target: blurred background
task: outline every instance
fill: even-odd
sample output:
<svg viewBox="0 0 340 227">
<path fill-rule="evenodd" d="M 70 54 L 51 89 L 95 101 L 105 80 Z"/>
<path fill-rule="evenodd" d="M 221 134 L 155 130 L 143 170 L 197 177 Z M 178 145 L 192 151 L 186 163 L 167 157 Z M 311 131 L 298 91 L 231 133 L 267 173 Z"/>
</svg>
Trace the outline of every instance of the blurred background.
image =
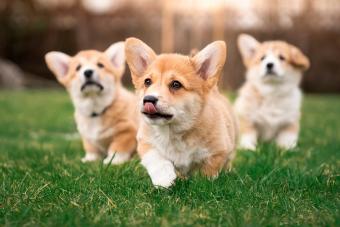
<svg viewBox="0 0 340 227">
<path fill-rule="evenodd" d="M 213 40 L 221 39 L 226 41 L 228 46 L 228 57 L 221 86 L 225 89 L 236 90 L 242 83 L 244 79 L 244 67 L 235 43 L 239 33 L 249 33 L 261 41 L 273 39 L 280 39 L 285 40 L 299 47 L 311 60 L 311 68 L 307 71 L 302 84 L 304 91 L 312 93 L 340 93 L 340 0 L 0 0 L 0 87 L 10 89 L 18 89 L 34 87 L 55 87 L 59 86 L 47 68 L 44 61 L 44 54 L 49 51 L 54 50 L 62 51 L 72 55 L 83 49 L 93 49 L 104 50 L 111 44 L 131 36 L 140 38 L 154 49 L 157 53 L 166 52 L 174 52 L 189 54 L 192 48 L 201 48 Z M 128 71 L 124 79 L 129 86 L 130 80 Z"/>
</svg>

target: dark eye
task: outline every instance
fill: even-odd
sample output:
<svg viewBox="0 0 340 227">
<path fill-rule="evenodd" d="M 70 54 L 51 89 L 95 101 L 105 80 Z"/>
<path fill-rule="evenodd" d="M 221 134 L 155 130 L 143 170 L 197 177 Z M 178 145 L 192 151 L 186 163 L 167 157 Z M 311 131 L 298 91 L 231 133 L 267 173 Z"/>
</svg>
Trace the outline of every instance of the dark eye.
<svg viewBox="0 0 340 227">
<path fill-rule="evenodd" d="M 170 88 L 174 90 L 177 90 L 181 88 L 182 86 L 182 84 L 178 81 L 174 80 L 176 81 L 172 81 L 170 84 Z"/>
<path fill-rule="evenodd" d="M 260 60 L 263 61 L 264 60 L 266 56 L 264 55 L 263 55 Z"/>
<path fill-rule="evenodd" d="M 151 79 L 150 78 L 146 78 L 148 79 L 145 79 L 144 83 L 145 87 L 149 87 L 152 83 Z"/>
<path fill-rule="evenodd" d="M 99 62 L 98 64 L 97 62 L 97 66 L 100 68 L 103 68 L 105 66 L 103 64 Z"/>
<path fill-rule="evenodd" d="M 282 61 L 286 60 L 284 59 L 286 58 L 282 55 L 279 55 L 279 59 Z"/>
<path fill-rule="evenodd" d="M 79 71 L 81 67 L 80 63 L 76 68 L 76 71 Z"/>
</svg>

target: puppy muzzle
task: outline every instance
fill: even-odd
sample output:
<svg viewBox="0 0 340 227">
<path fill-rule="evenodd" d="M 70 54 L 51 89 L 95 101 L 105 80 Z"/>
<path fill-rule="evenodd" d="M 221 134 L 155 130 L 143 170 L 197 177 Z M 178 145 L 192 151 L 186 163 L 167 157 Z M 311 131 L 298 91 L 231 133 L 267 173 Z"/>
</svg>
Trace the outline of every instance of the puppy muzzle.
<svg viewBox="0 0 340 227">
<path fill-rule="evenodd" d="M 91 80 L 87 80 L 81 87 L 81 91 L 83 92 L 84 91 L 88 88 L 90 87 L 94 87 L 98 88 L 99 91 L 102 91 L 104 88 L 101 84 L 95 81 Z"/>
</svg>

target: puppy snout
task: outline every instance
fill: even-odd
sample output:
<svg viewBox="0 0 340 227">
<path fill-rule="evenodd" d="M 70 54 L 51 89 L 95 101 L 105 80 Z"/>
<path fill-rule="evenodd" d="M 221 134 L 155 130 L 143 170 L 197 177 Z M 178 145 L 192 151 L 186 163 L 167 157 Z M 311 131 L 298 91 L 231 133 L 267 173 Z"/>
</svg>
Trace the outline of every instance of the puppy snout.
<svg viewBox="0 0 340 227">
<path fill-rule="evenodd" d="M 92 71 L 94 70 L 88 69 L 84 71 L 84 75 L 86 79 L 91 79 L 93 75 L 94 72 Z"/>
<path fill-rule="evenodd" d="M 143 104 L 147 103 L 147 102 L 151 103 L 155 105 L 157 103 L 158 99 L 157 97 L 150 95 L 148 95 L 144 97 L 143 100 Z"/>
<path fill-rule="evenodd" d="M 268 62 L 266 66 L 267 70 L 272 70 L 274 66 L 274 64 L 270 62 L 269 64 Z"/>
</svg>

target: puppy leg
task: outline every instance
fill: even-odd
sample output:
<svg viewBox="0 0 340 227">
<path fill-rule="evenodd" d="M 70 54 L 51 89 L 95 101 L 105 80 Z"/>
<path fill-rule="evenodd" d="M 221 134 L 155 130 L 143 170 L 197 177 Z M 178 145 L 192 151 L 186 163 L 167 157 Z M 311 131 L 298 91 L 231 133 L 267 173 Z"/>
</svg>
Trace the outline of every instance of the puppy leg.
<svg viewBox="0 0 340 227">
<path fill-rule="evenodd" d="M 247 120 L 243 119 L 240 119 L 240 136 L 239 147 L 242 149 L 254 150 L 256 149 L 257 141 L 257 137 L 258 137 L 256 128 L 255 127 L 252 123 Z"/>
<path fill-rule="evenodd" d="M 221 153 L 219 153 L 211 156 L 204 162 L 201 168 L 201 172 L 206 176 L 212 179 L 214 179 L 218 177 L 219 173 L 224 167 L 226 163 L 226 161 L 227 153 L 225 152 Z"/>
<path fill-rule="evenodd" d="M 174 184 L 176 177 L 176 173 L 175 168 L 172 162 L 166 159 L 161 155 L 160 155 L 158 151 L 145 144 L 139 144 L 138 147 L 138 152 L 141 157 L 141 163 L 146 169 L 149 175 L 154 186 L 167 188 Z"/>
<path fill-rule="evenodd" d="M 299 124 L 297 123 L 292 123 L 294 124 L 290 124 L 281 129 L 276 139 L 276 142 L 278 146 L 284 149 L 291 149 L 295 147 L 296 147 L 298 139 L 299 129 Z"/>
<path fill-rule="evenodd" d="M 106 164 L 110 164 L 117 165 L 122 164 L 130 159 L 132 154 L 134 151 L 136 147 L 135 131 L 133 130 L 129 130 L 116 136 L 113 141 L 110 145 L 108 150 L 108 154 L 106 158 L 104 159 L 103 163 Z"/>
<path fill-rule="evenodd" d="M 98 160 L 102 158 L 102 154 L 100 152 L 98 148 L 93 145 L 85 139 L 83 139 L 83 145 L 86 153 L 84 157 L 80 160 L 84 163 L 88 162 L 92 162 Z"/>
</svg>

